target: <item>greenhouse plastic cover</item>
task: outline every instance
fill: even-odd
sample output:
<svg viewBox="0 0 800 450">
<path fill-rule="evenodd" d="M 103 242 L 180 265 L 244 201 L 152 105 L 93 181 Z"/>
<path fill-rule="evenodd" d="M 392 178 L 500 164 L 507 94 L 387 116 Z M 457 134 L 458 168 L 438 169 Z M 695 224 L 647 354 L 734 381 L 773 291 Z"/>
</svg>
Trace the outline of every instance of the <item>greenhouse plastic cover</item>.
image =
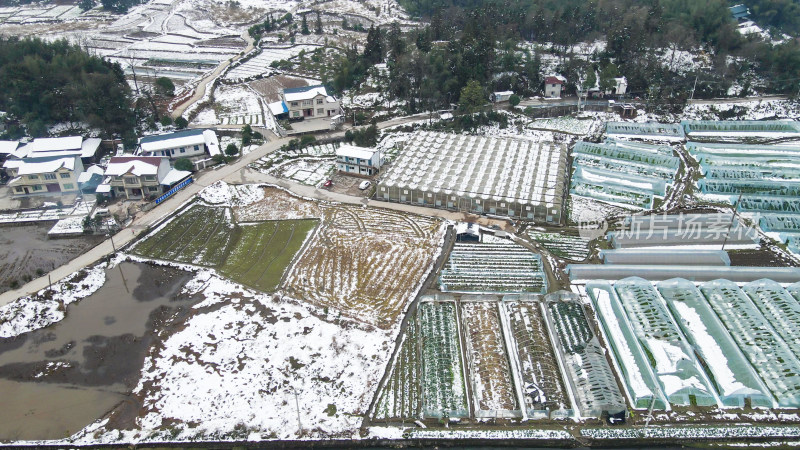
<svg viewBox="0 0 800 450">
<path fill-rule="evenodd" d="M 565 268 L 572 282 L 595 280 L 619 280 L 634 276 L 653 281 L 660 281 L 675 278 L 683 278 L 694 281 L 703 282 L 720 279 L 730 280 L 736 282 L 749 282 L 765 278 L 771 279 L 780 283 L 793 283 L 800 280 L 800 268 L 792 267 L 758 267 L 736 266 L 732 267 L 724 266 L 712 267 L 706 266 L 666 265 L 653 266 L 633 265 L 621 265 L 570 264 Z"/>
<path fill-rule="evenodd" d="M 679 265 L 683 264 L 692 265 L 723 266 L 730 266 L 730 259 L 726 251 L 718 250 L 698 250 L 676 249 L 607 249 L 600 251 L 599 255 L 604 264 L 628 264 L 663 265 Z"/>
</svg>

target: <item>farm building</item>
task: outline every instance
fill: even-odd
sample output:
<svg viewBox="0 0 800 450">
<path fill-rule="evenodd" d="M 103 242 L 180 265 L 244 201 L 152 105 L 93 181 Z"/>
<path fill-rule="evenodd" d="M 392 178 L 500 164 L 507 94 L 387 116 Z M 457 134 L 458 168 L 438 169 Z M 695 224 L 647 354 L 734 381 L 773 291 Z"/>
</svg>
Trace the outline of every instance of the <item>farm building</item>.
<svg viewBox="0 0 800 450">
<path fill-rule="evenodd" d="M 509 101 L 510 97 L 515 93 L 512 91 L 500 91 L 498 92 L 493 92 L 490 96 L 490 101 L 494 103 Z"/>
<path fill-rule="evenodd" d="M 288 88 L 283 90 L 282 100 L 290 119 L 309 119 L 325 117 L 330 118 L 341 114 L 341 108 L 339 100 L 329 94 L 324 86 L 320 85 L 314 85 L 295 88 Z"/>
<path fill-rule="evenodd" d="M 0 162 L 4 162 L 7 158 L 15 153 L 19 144 L 17 141 L 0 141 Z"/>
<path fill-rule="evenodd" d="M 13 151 L 6 153 L 7 161 L 30 159 L 79 156 L 84 166 L 92 163 L 96 160 L 102 139 L 96 138 L 83 139 L 81 136 L 66 136 L 68 137 L 48 138 L 38 138 L 24 145 L 20 145 Z M 9 142 L 3 146 L 6 150 L 0 150 L 0 153 L 10 150 L 14 143 Z"/>
<path fill-rule="evenodd" d="M 160 195 L 163 191 L 163 184 L 171 170 L 168 158 L 164 157 L 111 157 L 105 172 L 106 179 L 96 190 L 100 193 L 109 193 L 113 196 L 123 196 L 128 199 L 138 199 Z"/>
<path fill-rule="evenodd" d="M 567 182 L 566 171 L 566 147 L 559 144 L 511 138 L 460 135 L 430 132 L 418 132 L 404 143 L 398 157 L 378 182 L 377 199 L 480 214 L 489 214 L 556 224 L 561 222 Z"/>
<path fill-rule="evenodd" d="M 553 75 L 545 78 L 544 85 L 544 92 L 546 98 L 560 98 L 563 88 L 567 81 L 566 78 L 560 75 Z"/>
<path fill-rule="evenodd" d="M 336 150 L 336 162 L 338 171 L 343 173 L 366 176 L 371 176 L 377 174 L 383 162 L 381 151 L 378 149 L 359 147 L 345 144 L 340 146 Z"/>
<path fill-rule="evenodd" d="M 139 144 L 135 154 L 139 156 L 146 156 L 153 157 L 164 156 L 172 159 L 192 157 L 202 155 L 207 153 L 212 156 L 221 153 L 217 136 L 213 130 L 194 129 L 192 130 L 185 130 L 166 134 L 143 137 L 139 139 Z"/>
</svg>

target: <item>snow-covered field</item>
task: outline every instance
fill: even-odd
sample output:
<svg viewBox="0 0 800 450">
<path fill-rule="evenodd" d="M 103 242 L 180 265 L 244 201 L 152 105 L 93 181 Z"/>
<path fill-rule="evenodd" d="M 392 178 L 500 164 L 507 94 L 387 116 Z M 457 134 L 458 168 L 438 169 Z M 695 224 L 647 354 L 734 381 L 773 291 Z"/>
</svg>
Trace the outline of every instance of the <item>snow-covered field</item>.
<svg viewBox="0 0 800 450">
<path fill-rule="evenodd" d="M 321 47 L 313 45 L 293 45 L 295 46 L 269 47 L 262 49 L 260 53 L 247 61 L 229 70 L 224 77 L 225 80 L 232 81 L 238 81 L 263 75 L 269 75 L 276 70 L 270 67 L 272 62 L 283 60 L 288 60 L 297 56 L 303 51 L 307 53 Z"/>
<path fill-rule="evenodd" d="M 249 124 L 252 126 L 264 126 L 264 108 L 260 96 L 253 90 L 246 85 L 228 86 L 223 85 L 216 89 L 214 96 L 215 102 L 215 115 L 219 123 L 223 125 L 240 125 Z"/>
<path fill-rule="evenodd" d="M 145 433 L 168 429 L 177 440 L 199 438 L 236 439 L 357 438 L 361 415 L 365 413 L 390 353 L 391 333 L 339 319 L 333 322 L 319 318 L 320 310 L 254 292 L 202 271 L 189 285 L 198 287 L 207 300 L 196 306 L 197 312 L 187 323 L 184 329 L 169 338 L 147 358 L 136 394 L 142 396 L 146 413 L 137 422 Z"/>
</svg>

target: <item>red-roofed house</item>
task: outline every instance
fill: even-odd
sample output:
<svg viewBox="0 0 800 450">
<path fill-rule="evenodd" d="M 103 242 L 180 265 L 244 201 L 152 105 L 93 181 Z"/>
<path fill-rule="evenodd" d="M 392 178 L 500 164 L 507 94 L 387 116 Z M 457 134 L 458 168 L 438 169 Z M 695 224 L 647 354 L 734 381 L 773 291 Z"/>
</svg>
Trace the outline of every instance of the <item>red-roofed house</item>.
<svg viewBox="0 0 800 450">
<path fill-rule="evenodd" d="M 162 195 L 162 182 L 167 176 L 171 168 L 167 157 L 139 156 L 111 157 L 105 172 L 106 178 L 102 184 L 98 186 L 97 192 L 108 192 L 116 196 L 124 195 L 129 199 L 138 199 Z"/>
<path fill-rule="evenodd" d="M 545 98 L 560 98 L 563 87 L 567 82 L 566 78 L 560 75 L 553 75 L 545 78 L 544 85 Z"/>
</svg>

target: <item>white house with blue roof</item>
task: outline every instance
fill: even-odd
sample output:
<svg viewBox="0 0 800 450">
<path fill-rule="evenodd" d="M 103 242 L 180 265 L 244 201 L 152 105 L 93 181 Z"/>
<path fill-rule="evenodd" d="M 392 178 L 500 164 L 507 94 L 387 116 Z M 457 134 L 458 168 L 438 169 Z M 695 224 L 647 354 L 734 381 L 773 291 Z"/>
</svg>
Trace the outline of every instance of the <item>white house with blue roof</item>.
<svg viewBox="0 0 800 450">
<path fill-rule="evenodd" d="M 208 129 L 194 129 L 190 130 L 184 130 L 166 134 L 141 137 L 135 154 L 141 156 L 164 156 L 172 159 L 185 158 L 189 158 L 203 155 L 207 153 L 212 156 L 216 154 L 221 154 L 219 143 L 216 133 L 212 130 Z"/>
</svg>

